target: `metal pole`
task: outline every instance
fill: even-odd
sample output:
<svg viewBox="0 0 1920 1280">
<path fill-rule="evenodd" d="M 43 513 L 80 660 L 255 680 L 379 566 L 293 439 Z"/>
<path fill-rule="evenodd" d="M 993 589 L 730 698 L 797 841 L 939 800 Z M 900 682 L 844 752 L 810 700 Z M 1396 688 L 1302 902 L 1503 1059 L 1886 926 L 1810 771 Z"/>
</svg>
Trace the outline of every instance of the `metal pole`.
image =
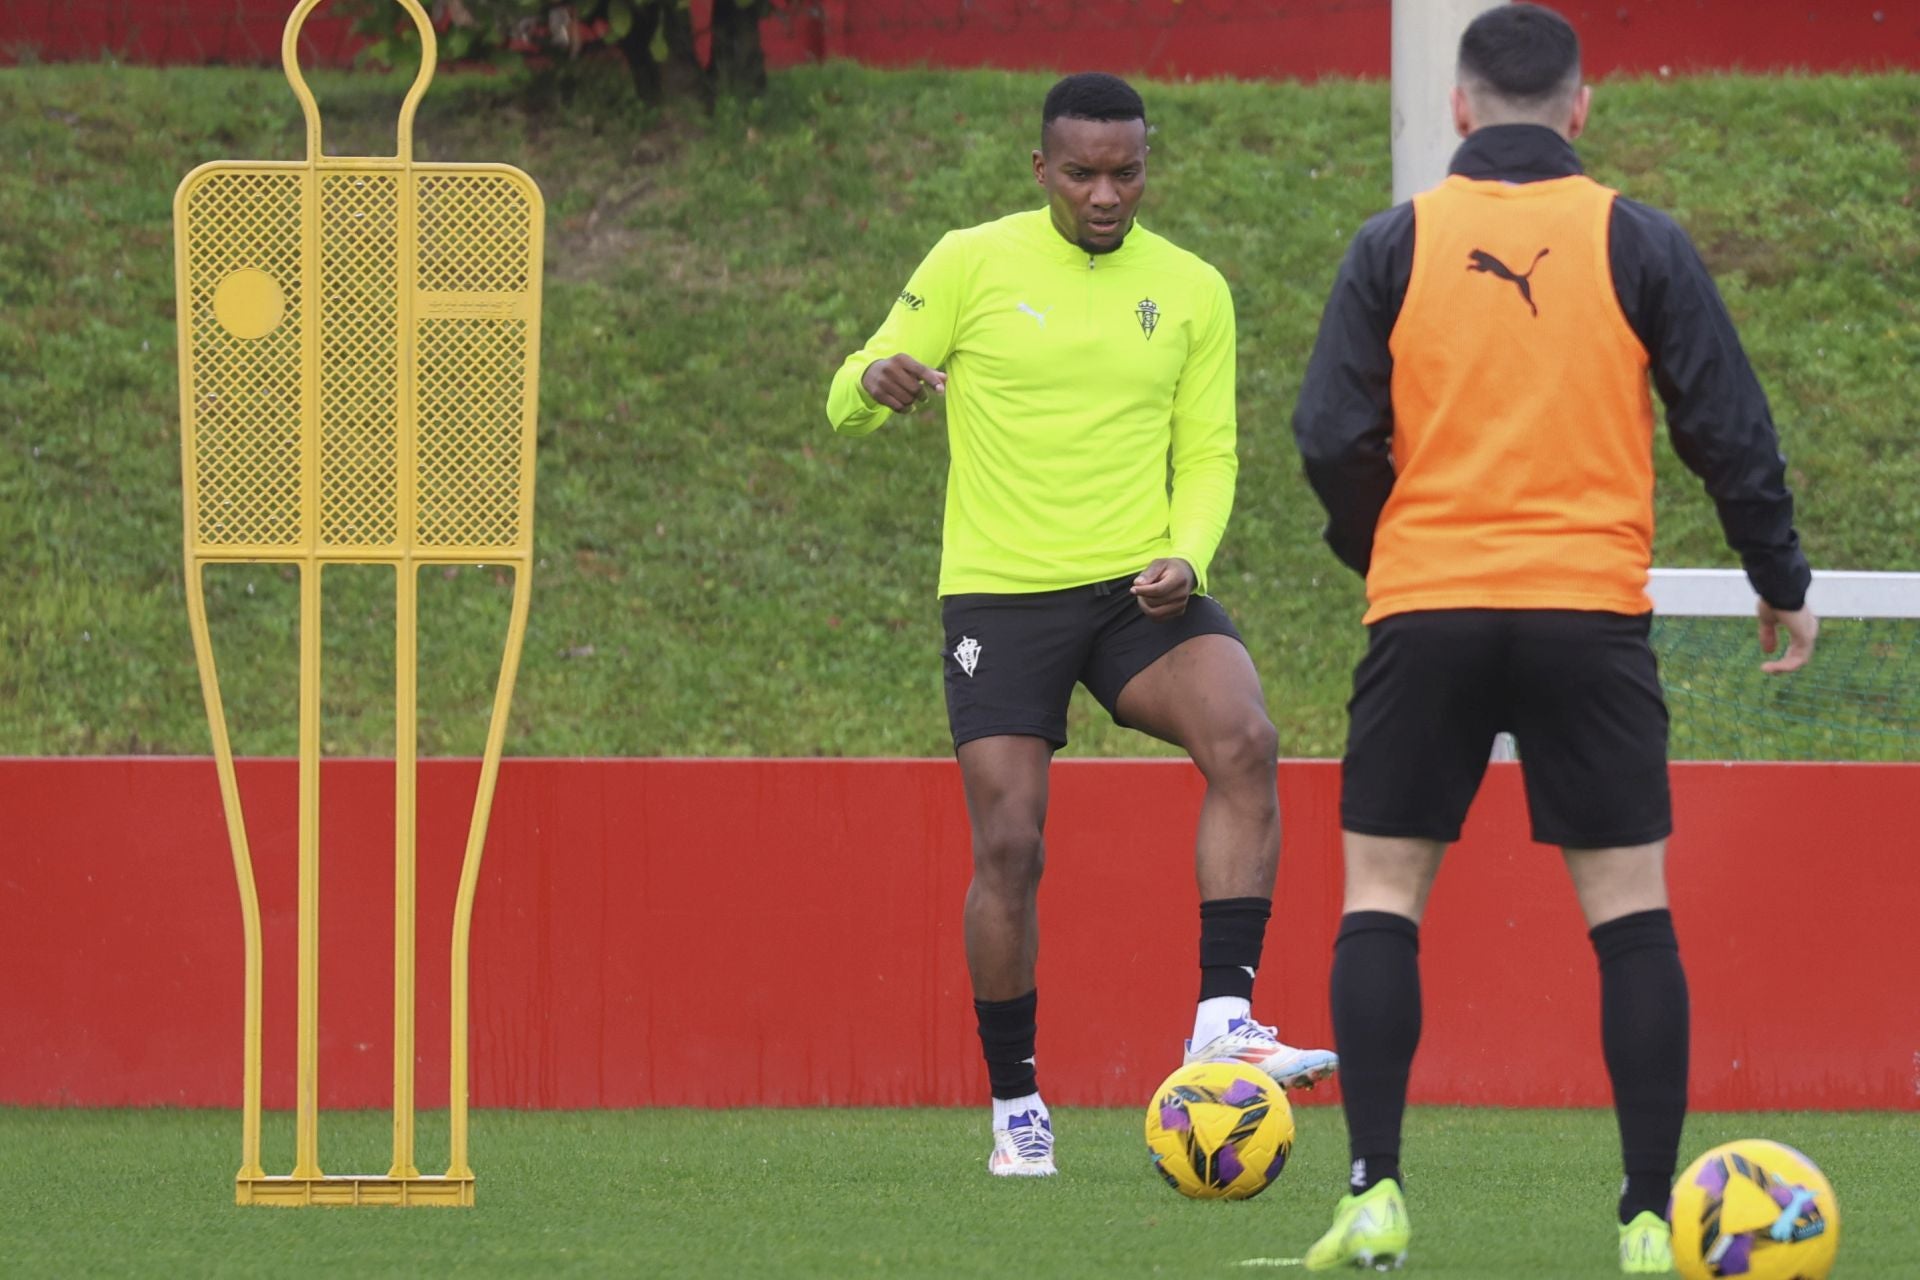
<svg viewBox="0 0 1920 1280">
<path fill-rule="evenodd" d="M 1402 202 L 1444 180 L 1448 160 L 1459 143 L 1449 105 L 1449 91 L 1454 83 L 1459 39 L 1471 20 L 1492 6 L 1492 0 L 1394 0 L 1391 24 L 1391 137 L 1394 203 Z"/>
</svg>

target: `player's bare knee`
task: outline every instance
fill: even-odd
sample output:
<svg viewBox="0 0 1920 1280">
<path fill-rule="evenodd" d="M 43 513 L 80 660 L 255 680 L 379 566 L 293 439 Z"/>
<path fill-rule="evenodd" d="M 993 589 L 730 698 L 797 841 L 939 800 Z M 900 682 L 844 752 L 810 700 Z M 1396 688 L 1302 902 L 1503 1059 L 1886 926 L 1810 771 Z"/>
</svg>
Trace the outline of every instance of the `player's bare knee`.
<svg viewBox="0 0 1920 1280">
<path fill-rule="evenodd" d="M 1028 894 L 1036 890 L 1044 869 L 1044 845 L 1040 828 L 1023 817 L 988 818 L 976 825 L 973 841 L 975 880 L 993 892 L 1001 894 Z"/>
<path fill-rule="evenodd" d="M 1204 741 L 1193 754 L 1195 762 L 1210 783 L 1216 785 L 1247 785 L 1258 793 L 1274 792 L 1278 754 L 1278 732 L 1263 710 L 1255 710 L 1238 715 L 1213 727 Z"/>
</svg>

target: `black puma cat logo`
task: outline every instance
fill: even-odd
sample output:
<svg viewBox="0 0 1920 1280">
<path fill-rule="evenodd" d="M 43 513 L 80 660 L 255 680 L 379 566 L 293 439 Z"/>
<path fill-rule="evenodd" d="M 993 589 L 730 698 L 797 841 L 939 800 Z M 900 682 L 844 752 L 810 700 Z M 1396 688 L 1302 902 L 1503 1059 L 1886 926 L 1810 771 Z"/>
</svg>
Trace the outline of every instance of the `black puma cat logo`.
<svg viewBox="0 0 1920 1280">
<path fill-rule="evenodd" d="M 1487 273 L 1514 283 L 1536 319 L 1539 313 L 1530 290 L 1530 278 L 1541 259 L 1549 254 L 1549 249 L 1543 248 L 1535 256 L 1527 271 L 1523 274 L 1516 274 L 1495 256 L 1483 250 L 1477 249 L 1470 251 L 1467 270 Z"/>
</svg>

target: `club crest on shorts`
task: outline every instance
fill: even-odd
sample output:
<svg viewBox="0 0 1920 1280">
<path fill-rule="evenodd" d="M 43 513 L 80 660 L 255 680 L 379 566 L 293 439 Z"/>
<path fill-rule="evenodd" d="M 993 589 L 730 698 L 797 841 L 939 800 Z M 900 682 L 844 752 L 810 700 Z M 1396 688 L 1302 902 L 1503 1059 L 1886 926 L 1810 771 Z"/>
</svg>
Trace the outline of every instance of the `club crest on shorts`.
<svg viewBox="0 0 1920 1280">
<path fill-rule="evenodd" d="M 974 675 L 983 647 L 973 637 L 963 636 L 953 651 L 953 656 L 965 674 L 970 677 Z"/>
</svg>

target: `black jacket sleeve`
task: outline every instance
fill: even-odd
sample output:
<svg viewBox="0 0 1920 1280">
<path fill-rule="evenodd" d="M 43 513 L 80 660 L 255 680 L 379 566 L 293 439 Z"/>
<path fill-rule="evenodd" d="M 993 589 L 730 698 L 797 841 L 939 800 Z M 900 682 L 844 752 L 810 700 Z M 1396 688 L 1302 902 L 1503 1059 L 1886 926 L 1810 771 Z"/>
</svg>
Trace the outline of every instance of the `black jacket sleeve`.
<svg viewBox="0 0 1920 1280">
<path fill-rule="evenodd" d="M 1390 452 L 1393 418 L 1391 391 L 1393 361 L 1388 342 L 1406 294 L 1412 270 L 1414 218 L 1412 203 L 1404 203 L 1370 219 L 1356 234 L 1339 269 L 1310 358 L 1292 424 L 1309 483 L 1328 513 L 1325 538 L 1338 559 L 1363 576 L 1368 571 L 1376 524 L 1392 490 L 1395 474 Z"/>
<path fill-rule="evenodd" d="M 1715 505 L 1728 545 L 1738 552 L 1756 594 L 1779 609 L 1802 608 L 1811 576 L 1794 527 L 1794 505 L 1768 402 L 1743 350 L 1729 314 L 1705 266 L 1684 231 L 1663 212 L 1617 197 L 1611 219 L 1611 266 L 1622 309 L 1649 356 L 1654 384 L 1666 407 L 1669 433 L 1677 455 L 1703 482 Z"/>
</svg>

